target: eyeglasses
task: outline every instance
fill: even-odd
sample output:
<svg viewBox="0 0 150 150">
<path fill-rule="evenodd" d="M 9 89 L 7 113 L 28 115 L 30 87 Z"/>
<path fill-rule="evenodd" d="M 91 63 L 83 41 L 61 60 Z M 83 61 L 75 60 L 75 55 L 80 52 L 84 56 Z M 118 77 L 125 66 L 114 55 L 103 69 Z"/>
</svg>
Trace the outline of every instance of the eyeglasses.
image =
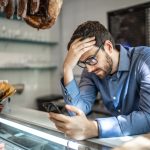
<svg viewBox="0 0 150 150">
<path fill-rule="evenodd" d="M 95 65 L 98 63 L 98 59 L 97 61 L 96 56 L 101 48 L 102 46 L 103 48 L 103 44 L 102 44 L 93 56 L 89 57 L 84 61 L 78 61 L 77 65 L 82 68 L 86 68 L 86 65 L 94 66 Z"/>
</svg>

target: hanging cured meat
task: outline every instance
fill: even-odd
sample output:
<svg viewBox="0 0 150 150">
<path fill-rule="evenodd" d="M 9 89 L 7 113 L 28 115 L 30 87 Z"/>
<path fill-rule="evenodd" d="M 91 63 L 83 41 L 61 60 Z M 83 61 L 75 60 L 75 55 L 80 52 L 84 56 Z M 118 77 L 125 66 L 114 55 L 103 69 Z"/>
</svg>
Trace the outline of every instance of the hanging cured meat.
<svg viewBox="0 0 150 150">
<path fill-rule="evenodd" d="M 11 19 L 9 18 L 13 17 L 15 9 L 15 0 L 8 0 L 8 2 L 4 10 L 6 14 L 6 18 Z"/>
<path fill-rule="evenodd" d="M 62 0 L 40 0 L 39 10 L 36 12 L 31 11 L 33 7 L 32 3 L 30 2 L 35 0 L 29 0 L 28 5 L 27 14 L 25 18 L 24 19 L 27 23 L 33 27 L 40 29 L 44 29 L 49 28 L 54 24 L 57 18 L 61 8 L 62 4 Z"/>
<path fill-rule="evenodd" d="M 30 12 L 32 14 L 34 14 L 38 12 L 40 4 L 40 1 L 38 0 L 30 0 L 31 7 Z"/>
<path fill-rule="evenodd" d="M 26 23 L 35 28 L 42 29 L 46 29 L 52 27 L 54 24 L 60 12 L 62 6 L 63 0 L 0 0 L 0 10 L 5 13 L 6 18 L 11 19 L 14 14 L 14 12 L 17 17 L 19 20 L 20 18 L 24 20 L 25 20 Z"/>
<path fill-rule="evenodd" d="M 8 0 L 0 0 L 0 8 L 4 7 L 8 4 Z"/>
<path fill-rule="evenodd" d="M 26 17 L 27 5 L 27 0 L 17 0 L 17 17 L 18 19 Z"/>
</svg>

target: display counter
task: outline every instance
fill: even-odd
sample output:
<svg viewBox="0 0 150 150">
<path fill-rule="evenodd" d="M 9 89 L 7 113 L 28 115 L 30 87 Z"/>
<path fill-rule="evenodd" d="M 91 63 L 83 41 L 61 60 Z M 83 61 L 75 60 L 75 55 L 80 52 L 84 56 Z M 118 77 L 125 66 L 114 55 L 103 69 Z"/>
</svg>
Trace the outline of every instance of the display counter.
<svg viewBox="0 0 150 150">
<path fill-rule="evenodd" d="M 5 149 L 8 150 L 61 150 L 67 150 L 65 149 L 74 150 L 108 150 L 112 148 L 110 147 L 100 143 L 88 140 L 81 141 L 77 141 L 70 139 L 63 134 L 62 132 L 58 131 L 54 125 L 48 118 L 48 113 L 35 110 L 26 108 L 21 108 L 18 106 L 10 106 L 12 107 L 8 109 L 3 111 L 0 115 L 0 141 L 1 143 L 5 143 Z"/>
<path fill-rule="evenodd" d="M 0 115 L 0 143 L 5 143 L 5 149 L 8 150 L 109 150 L 127 143 L 137 138 L 138 137 L 143 137 L 149 139 L 150 139 L 150 134 L 145 135 L 133 136 L 118 137 L 110 138 L 94 138 L 82 141 L 77 141 L 70 139 L 67 137 L 61 132 L 56 128 L 52 121 L 50 121 L 48 117 L 48 113 L 46 112 L 36 110 L 27 108 L 22 108 L 19 106 L 14 106 L 6 104 L 5 106 L 6 106 L 3 110 Z"/>
</svg>

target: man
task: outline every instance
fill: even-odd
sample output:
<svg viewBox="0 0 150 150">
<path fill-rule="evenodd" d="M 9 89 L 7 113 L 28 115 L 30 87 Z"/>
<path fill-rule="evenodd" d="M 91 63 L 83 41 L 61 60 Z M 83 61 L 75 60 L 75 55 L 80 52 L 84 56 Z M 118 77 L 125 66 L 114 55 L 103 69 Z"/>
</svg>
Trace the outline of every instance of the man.
<svg viewBox="0 0 150 150">
<path fill-rule="evenodd" d="M 87 138 L 96 137 L 102 138 L 107 137 L 123 136 L 128 135 L 142 134 L 150 131 L 150 47 L 136 47 L 130 48 L 119 45 L 115 45 L 114 41 L 111 35 L 103 25 L 96 21 L 89 21 L 80 25 L 75 31 L 68 45 L 68 52 L 63 65 L 64 76 L 61 82 L 65 102 L 67 103 L 66 108 L 72 117 L 54 113 L 49 114 L 50 118 L 55 124 L 58 129 L 63 132 L 69 137 L 78 140 L 82 140 Z M 97 92 L 100 92 L 103 102 L 112 115 L 112 117 L 102 118 L 98 118 L 92 121 L 87 119 L 85 115 L 90 112 L 96 98 Z M 83 68 L 80 83 L 78 87 L 73 75 L 73 69 L 77 65 Z"/>
</svg>

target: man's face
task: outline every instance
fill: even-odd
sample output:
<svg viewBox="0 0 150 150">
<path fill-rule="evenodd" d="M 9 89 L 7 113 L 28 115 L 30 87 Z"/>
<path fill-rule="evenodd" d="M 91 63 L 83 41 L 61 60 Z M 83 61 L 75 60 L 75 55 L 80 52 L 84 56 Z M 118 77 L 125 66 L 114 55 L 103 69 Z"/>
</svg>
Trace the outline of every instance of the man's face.
<svg viewBox="0 0 150 150">
<path fill-rule="evenodd" d="M 107 54 L 108 53 L 103 50 L 101 48 L 96 55 L 95 58 L 97 60 L 97 64 L 93 65 L 90 65 L 86 64 L 86 69 L 87 67 L 88 72 L 90 72 L 94 73 L 101 79 L 105 78 L 107 75 L 111 73 L 113 64 L 112 58 Z M 95 47 L 89 51 L 85 53 L 81 56 L 80 61 L 84 61 L 93 56 L 94 56 L 98 48 L 96 47 Z"/>
</svg>

